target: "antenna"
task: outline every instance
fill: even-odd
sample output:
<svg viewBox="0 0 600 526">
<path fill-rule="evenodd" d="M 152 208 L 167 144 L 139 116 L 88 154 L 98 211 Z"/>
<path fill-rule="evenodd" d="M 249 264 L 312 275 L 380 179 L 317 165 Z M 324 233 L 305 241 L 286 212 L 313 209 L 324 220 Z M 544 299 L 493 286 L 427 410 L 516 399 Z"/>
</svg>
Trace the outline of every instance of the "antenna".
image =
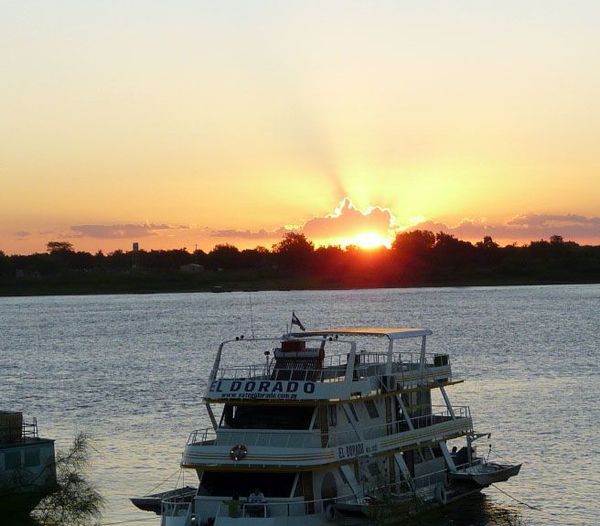
<svg viewBox="0 0 600 526">
<path fill-rule="evenodd" d="M 253 308 L 251 294 L 249 291 L 248 295 L 249 301 L 250 314 L 250 318 L 251 330 L 252 338 L 255 338 L 254 324 L 253 315 Z"/>
</svg>

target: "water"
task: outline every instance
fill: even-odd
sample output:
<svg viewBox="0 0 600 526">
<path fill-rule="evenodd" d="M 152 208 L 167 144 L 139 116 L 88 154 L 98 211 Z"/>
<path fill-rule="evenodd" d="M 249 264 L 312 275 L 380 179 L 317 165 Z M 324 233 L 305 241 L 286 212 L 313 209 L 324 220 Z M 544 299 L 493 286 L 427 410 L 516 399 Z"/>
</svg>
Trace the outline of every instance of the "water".
<svg viewBox="0 0 600 526">
<path fill-rule="evenodd" d="M 573 286 L 398 289 L 347 291 L 259 292 L 251 294 L 256 335 L 281 335 L 293 309 L 308 327 L 363 325 L 405 325 L 430 327 L 435 333 L 429 340 L 429 351 L 450 353 L 455 374 L 468 380 L 448 389 L 453 402 L 471 405 L 477 430 L 493 431 L 494 454 L 524 462 L 520 475 L 499 487 L 539 511 L 519 504 L 491 487 L 484 495 L 430 516 L 422 524 L 448 525 L 587 525 L 600 523 L 599 357 L 600 285 Z M 201 401 L 216 348 L 222 339 L 251 332 L 249 293 L 179 294 L 66 297 L 0 298 L 0 407 L 38 417 L 43 435 L 57 438 L 57 448 L 66 448 L 77 431 L 92 435 L 96 449 L 90 474 L 107 500 L 104 524 L 119 522 L 158 526 L 157 516 L 137 511 L 127 498 L 151 491 L 161 480 L 170 479 L 162 488 L 175 484 L 181 452 L 190 430 L 210 426 Z"/>
</svg>

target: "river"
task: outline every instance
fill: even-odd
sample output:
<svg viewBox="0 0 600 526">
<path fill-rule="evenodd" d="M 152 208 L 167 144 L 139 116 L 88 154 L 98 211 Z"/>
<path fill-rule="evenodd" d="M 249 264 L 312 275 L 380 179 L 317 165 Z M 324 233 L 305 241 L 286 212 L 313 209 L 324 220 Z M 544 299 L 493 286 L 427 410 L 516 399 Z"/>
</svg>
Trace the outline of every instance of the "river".
<svg viewBox="0 0 600 526">
<path fill-rule="evenodd" d="M 93 461 L 89 475 L 107 500 L 103 522 L 158 526 L 158 517 L 134 509 L 128 497 L 147 493 L 166 478 L 165 489 L 176 482 L 181 451 L 190 431 L 210 425 L 201 400 L 216 349 L 221 340 L 241 335 L 273 336 L 283 334 L 293 309 L 307 327 L 353 326 L 423 326 L 432 329 L 428 351 L 450 353 L 454 374 L 467 380 L 448 389 L 453 403 L 470 405 L 476 429 L 493 432 L 492 458 L 523 462 L 522 474 L 499 487 L 527 506 L 490 487 L 483 496 L 445 510 L 426 520 L 431 525 L 588 525 L 600 523 L 600 403 L 600 285 L 559 286 L 442 288 L 232 293 L 210 293 L 0 298 L 0 408 L 38 417 L 41 435 L 57 439 L 58 449 L 66 449 L 76 433 L 85 432 L 94 439 Z M 194 482 L 190 471 L 185 482 Z"/>
</svg>

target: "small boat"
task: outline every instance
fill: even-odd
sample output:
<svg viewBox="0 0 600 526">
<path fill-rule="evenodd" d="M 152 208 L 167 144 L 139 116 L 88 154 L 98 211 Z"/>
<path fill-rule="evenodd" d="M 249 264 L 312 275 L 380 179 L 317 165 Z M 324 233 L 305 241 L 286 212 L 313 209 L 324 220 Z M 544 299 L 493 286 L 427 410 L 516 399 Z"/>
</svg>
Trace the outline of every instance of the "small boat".
<svg viewBox="0 0 600 526">
<path fill-rule="evenodd" d="M 197 487 L 188 486 L 184 487 L 139 497 L 134 497 L 130 498 L 131 502 L 139 509 L 143 511 L 150 511 L 160 515 L 161 513 L 161 504 L 163 500 L 179 500 L 182 502 L 190 502 L 197 491 Z"/>
<path fill-rule="evenodd" d="M 449 478 L 457 482 L 462 482 L 473 483 L 483 488 L 498 482 L 503 482 L 518 474 L 522 464 L 513 464 L 515 465 L 481 462 L 481 463 L 469 466 L 464 469 L 449 473 Z"/>
</svg>

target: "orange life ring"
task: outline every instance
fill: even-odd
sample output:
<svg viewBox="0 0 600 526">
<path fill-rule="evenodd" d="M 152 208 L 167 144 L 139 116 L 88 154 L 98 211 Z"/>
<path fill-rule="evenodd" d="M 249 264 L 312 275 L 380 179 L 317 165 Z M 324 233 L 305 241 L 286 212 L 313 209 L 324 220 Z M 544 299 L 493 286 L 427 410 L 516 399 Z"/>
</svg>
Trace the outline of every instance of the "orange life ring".
<svg viewBox="0 0 600 526">
<path fill-rule="evenodd" d="M 230 452 L 229 452 L 231 460 L 237 461 L 241 460 L 246 457 L 248 451 L 246 446 L 242 444 L 238 444 L 231 448 Z"/>
</svg>

